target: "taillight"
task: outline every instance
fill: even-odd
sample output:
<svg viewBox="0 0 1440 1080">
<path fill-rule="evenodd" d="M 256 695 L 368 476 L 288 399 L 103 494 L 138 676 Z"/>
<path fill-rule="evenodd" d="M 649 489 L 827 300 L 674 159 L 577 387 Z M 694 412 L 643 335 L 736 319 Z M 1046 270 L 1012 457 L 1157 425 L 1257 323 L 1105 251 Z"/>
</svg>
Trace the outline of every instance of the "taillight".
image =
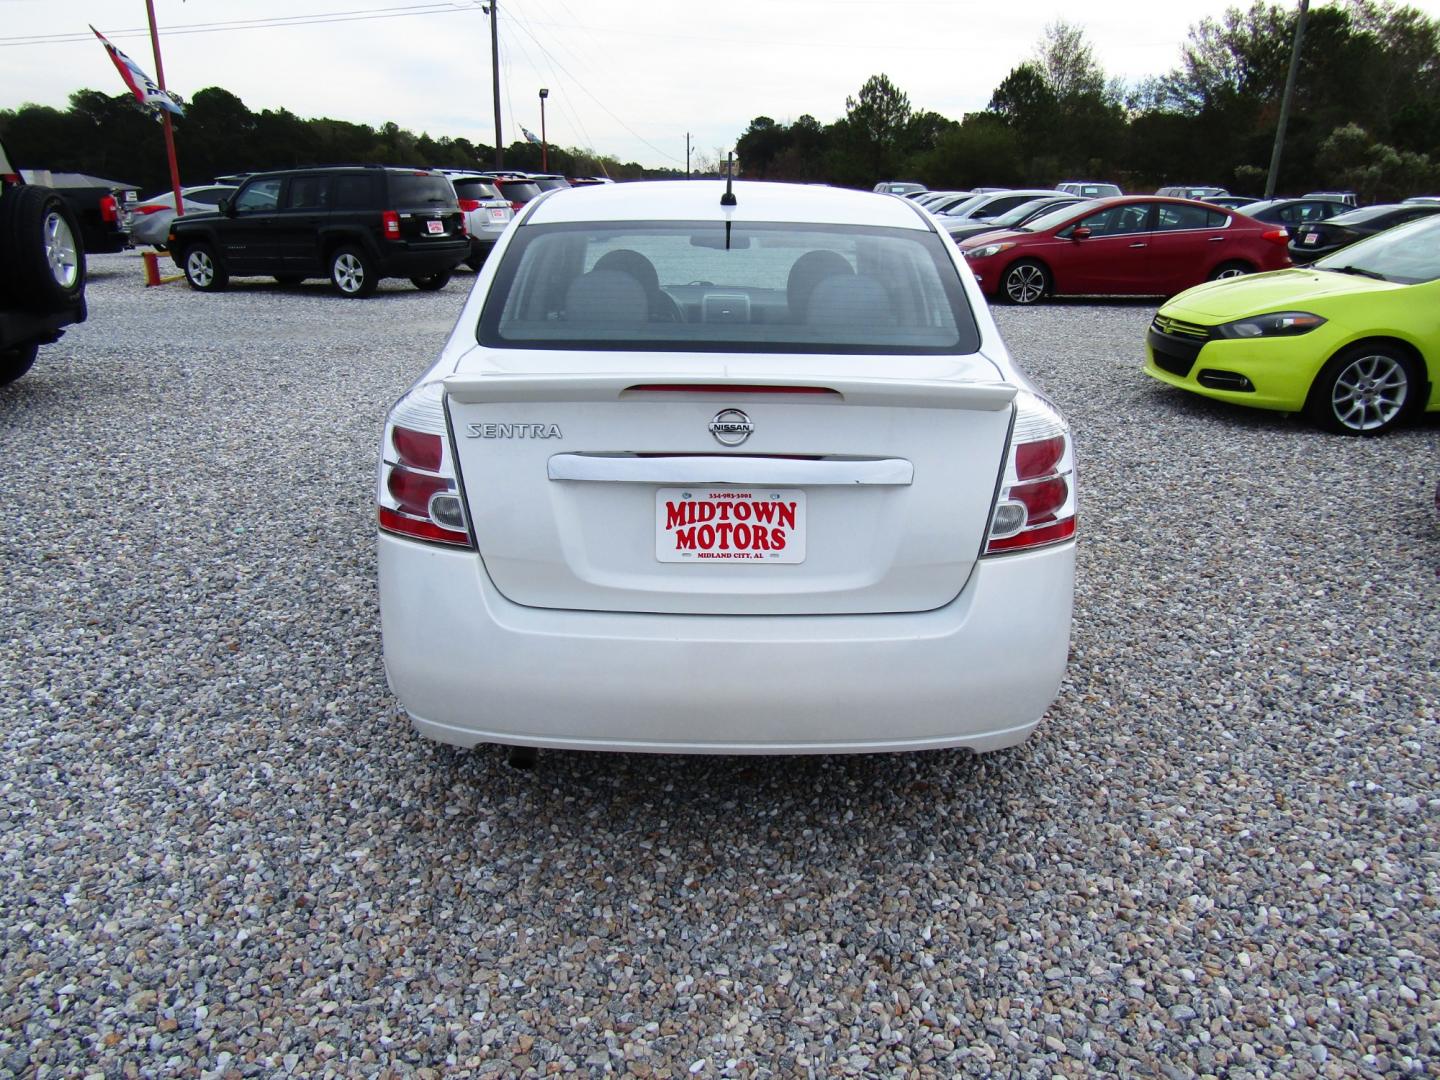
<svg viewBox="0 0 1440 1080">
<path fill-rule="evenodd" d="M 467 213 L 478 211 L 481 207 L 481 201 L 476 199 L 460 198 L 458 202 L 460 209 Z"/>
<path fill-rule="evenodd" d="M 990 524 L 986 555 L 1030 549 L 1071 539 L 1075 535 L 1077 502 L 1075 493 L 1073 447 L 1066 422 L 1054 407 L 1036 395 L 1023 391 L 1016 398 L 1017 413 L 1003 479 Z"/>
<path fill-rule="evenodd" d="M 171 208 L 163 204 L 142 204 L 133 208 L 133 212 L 140 215 L 145 216 Z"/>
<path fill-rule="evenodd" d="M 1273 243 L 1284 245 L 1289 244 L 1290 236 L 1289 231 L 1283 228 L 1267 230 L 1262 233 L 1262 238 Z"/>
<path fill-rule="evenodd" d="M 525 203 L 518 201 L 511 200 L 509 205 L 512 211 L 518 212 L 523 209 Z"/>
<path fill-rule="evenodd" d="M 413 538 L 462 547 L 472 547 L 449 447 L 438 382 L 412 388 L 392 409 L 386 423 L 377 486 L 377 519 L 381 530 Z"/>
<path fill-rule="evenodd" d="M 464 215 L 462 214 L 459 219 L 459 228 L 458 230 L 461 236 L 469 237 L 468 222 Z"/>
<path fill-rule="evenodd" d="M 114 195 L 106 195 L 99 200 L 99 208 L 102 220 L 111 223 L 119 221 L 119 205 Z"/>
<path fill-rule="evenodd" d="M 382 211 L 382 224 L 383 236 L 387 239 L 399 239 L 401 234 L 399 214 L 395 211 Z"/>
</svg>

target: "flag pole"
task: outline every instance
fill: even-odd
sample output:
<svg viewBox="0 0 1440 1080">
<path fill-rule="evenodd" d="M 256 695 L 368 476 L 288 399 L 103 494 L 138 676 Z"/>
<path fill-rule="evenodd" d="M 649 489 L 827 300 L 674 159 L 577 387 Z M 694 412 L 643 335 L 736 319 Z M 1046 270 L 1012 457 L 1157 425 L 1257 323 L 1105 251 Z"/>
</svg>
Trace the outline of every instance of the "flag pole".
<svg viewBox="0 0 1440 1080">
<path fill-rule="evenodd" d="M 161 108 L 165 141 L 177 216 L 183 216 L 184 212 L 179 173 L 170 110 Z M 146 0 L 147 11 L 158 85 L 162 92 L 167 93 L 153 0 Z"/>
</svg>

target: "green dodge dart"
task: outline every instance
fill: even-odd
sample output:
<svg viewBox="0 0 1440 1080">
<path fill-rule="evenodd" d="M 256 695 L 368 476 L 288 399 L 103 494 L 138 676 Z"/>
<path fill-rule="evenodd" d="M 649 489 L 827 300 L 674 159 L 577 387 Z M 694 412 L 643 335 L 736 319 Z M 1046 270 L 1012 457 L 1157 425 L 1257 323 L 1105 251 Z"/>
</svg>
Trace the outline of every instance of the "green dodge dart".
<svg viewBox="0 0 1440 1080">
<path fill-rule="evenodd" d="M 1342 434 L 1376 435 L 1423 411 L 1440 411 L 1440 220 L 1439 216 L 1397 227 L 1340 250 L 1308 266 L 1204 284 L 1180 293 L 1160 308 L 1147 335 L 1146 373 L 1161 381 L 1212 398 L 1260 408 L 1306 413 L 1316 424 Z"/>
</svg>

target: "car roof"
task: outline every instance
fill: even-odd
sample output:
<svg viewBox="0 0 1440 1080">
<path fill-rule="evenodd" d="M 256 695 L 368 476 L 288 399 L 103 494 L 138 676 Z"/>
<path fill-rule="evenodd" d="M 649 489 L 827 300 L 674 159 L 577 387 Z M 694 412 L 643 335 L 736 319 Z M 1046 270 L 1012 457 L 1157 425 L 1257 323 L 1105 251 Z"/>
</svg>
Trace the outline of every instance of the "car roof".
<svg viewBox="0 0 1440 1080">
<path fill-rule="evenodd" d="M 675 180 L 671 181 L 641 181 L 576 190 L 559 189 L 536 200 L 525 222 L 533 224 L 609 221 L 681 221 L 733 219 L 738 222 L 790 222 L 904 228 L 928 231 L 931 226 L 914 203 L 883 194 L 807 185 L 746 181 L 734 182 L 735 207 L 722 209 L 720 199 L 726 188 L 725 181 Z"/>
</svg>

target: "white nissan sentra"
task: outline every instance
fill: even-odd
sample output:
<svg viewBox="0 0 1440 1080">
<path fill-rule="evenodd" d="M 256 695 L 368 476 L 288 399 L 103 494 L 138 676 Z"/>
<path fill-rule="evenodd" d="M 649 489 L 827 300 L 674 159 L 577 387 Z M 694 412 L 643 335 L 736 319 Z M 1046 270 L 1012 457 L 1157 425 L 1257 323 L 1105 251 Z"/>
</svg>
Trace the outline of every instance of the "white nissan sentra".
<svg viewBox="0 0 1440 1080">
<path fill-rule="evenodd" d="M 1073 590 L 1077 493 L 1068 425 L 1011 361 L 968 268 L 932 219 L 905 199 L 819 187 L 750 183 L 696 181 L 619 184 L 553 192 L 527 205 L 488 259 L 440 357 L 388 414 L 378 476 L 379 579 L 385 661 L 390 685 L 423 735 L 451 744 L 679 753 L 772 754 L 873 752 L 959 747 L 985 752 L 1024 741 L 1053 701 L 1067 661 Z"/>
</svg>

